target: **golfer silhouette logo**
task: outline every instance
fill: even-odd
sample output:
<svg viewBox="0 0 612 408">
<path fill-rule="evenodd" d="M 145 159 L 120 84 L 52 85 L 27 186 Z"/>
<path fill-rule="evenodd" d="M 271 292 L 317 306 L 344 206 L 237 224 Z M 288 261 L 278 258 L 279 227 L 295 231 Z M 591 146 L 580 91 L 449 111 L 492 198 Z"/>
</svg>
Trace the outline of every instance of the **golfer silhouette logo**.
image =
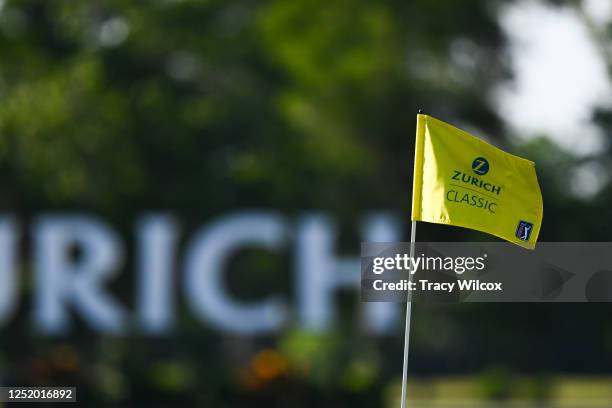
<svg viewBox="0 0 612 408">
<path fill-rule="evenodd" d="M 518 224 L 515 236 L 522 241 L 529 241 L 530 236 L 533 229 L 533 224 L 525 221 L 520 220 Z"/>
</svg>

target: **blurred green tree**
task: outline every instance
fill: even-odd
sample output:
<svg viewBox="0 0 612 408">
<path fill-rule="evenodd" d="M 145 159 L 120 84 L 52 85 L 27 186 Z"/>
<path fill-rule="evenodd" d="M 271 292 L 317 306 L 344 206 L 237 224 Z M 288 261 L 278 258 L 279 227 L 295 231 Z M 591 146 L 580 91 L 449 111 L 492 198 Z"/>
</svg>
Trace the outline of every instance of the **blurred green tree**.
<svg viewBox="0 0 612 408">
<path fill-rule="evenodd" d="M 154 0 L 145 4 L 127 0 L 98 1 L 0 1 L 0 206 L 25 218 L 41 210 L 84 210 L 103 215 L 126 232 L 141 209 L 162 209 L 178 213 L 188 233 L 209 218 L 232 209 L 261 206 L 291 213 L 306 209 L 324 209 L 351 226 L 364 211 L 382 208 L 409 213 L 415 112 L 418 108 L 451 122 L 466 123 L 506 144 L 501 120 L 488 102 L 491 87 L 511 75 L 503 59 L 504 40 L 496 20 L 501 1 L 353 1 Z M 400 375 L 402 337 L 375 339 L 356 334 L 356 325 L 344 324 L 334 333 L 321 336 L 291 331 L 276 339 L 233 339 L 199 326 L 184 309 L 176 333 L 168 339 L 108 339 L 79 326 L 66 345 L 27 336 L 27 307 L 23 307 L 0 341 L 6 377 L 22 383 L 76 383 L 85 400 L 96 399 L 98 404 L 165 406 L 172 404 L 238 407 L 246 401 L 273 406 L 369 406 L 381 403 L 387 385 Z M 414 370 L 422 375 L 444 372 L 473 372 L 499 363 L 517 370 L 605 370 L 612 355 L 605 342 L 611 330 L 605 323 L 606 307 L 594 306 L 465 305 L 460 308 L 418 306 L 415 318 Z M 546 202 L 543 240 L 606 239 L 612 217 L 607 207 L 612 190 L 609 185 L 588 203 L 569 196 L 563 174 L 576 159 L 542 139 L 521 148 L 538 162 Z M 278 356 L 266 361 L 287 361 L 287 372 L 252 389 L 240 376 L 250 360 L 232 352 L 232 341 L 240 341 L 250 353 L 279 344 Z M 423 226 L 419 240 L 464 238 L 465 230 Z M 285 275 L 287 263 L 256 256 L 256 263 L 276 277 Z M 245 288 L 257 287 L 262 277 L 237 263 Z M 57 367 L 52 357 L 57 347 L 74 356 L 77 365 Z M 126 273 L 116 291 L 130 304 L 131 274 Z M 597 116 L 608 129 L 612 123 L 609 111 Z M 357 248 L 355 237 L 348 236 L 341 245 Z M 610 151 L 597 158 L 609 169 Z"/>
</svg>

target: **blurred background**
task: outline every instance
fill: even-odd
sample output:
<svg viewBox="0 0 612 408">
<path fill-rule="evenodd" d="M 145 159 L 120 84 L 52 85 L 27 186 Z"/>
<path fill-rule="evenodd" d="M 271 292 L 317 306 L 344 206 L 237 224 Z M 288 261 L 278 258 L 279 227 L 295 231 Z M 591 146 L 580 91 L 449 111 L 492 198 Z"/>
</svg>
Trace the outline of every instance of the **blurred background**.
<svg viewBox="0 0 612 408">
<path fill-rule="evenodd" d="M 326 407 L 399 407 L 403 337 L 403 305 L 359 303 L 359 242 L 408 240 L 411 196 L 413 145 L 417 109 L 463 128 L 507 150 L 535 161 L 546 205 L 541 241 L 608 241 L 612 220 L 612 153 L 609 142 L 612 129 L 612 2 L 608 1 L 303 0 L 279 1 L 226 0 L 76 1 L 0 0 L 0 377 L 2 385 L 75 385 L 83 406 Z M 612 407 L 612 306 L 607 304 L 491 304 L 415 305 L 409 379 L 410 407 Z M 471 231 L 422 223 L 417 235 L 419 241 L 488 240 L 488 236 Z"/>
</svg>

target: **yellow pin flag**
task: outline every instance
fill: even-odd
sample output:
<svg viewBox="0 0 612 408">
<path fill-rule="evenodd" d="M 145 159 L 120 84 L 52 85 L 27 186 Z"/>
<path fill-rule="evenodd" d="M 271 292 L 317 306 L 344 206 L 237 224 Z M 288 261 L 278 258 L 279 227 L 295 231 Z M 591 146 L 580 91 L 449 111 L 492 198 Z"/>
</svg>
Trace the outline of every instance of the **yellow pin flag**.
<svg viewBox="0 0 612 408">
<path fill-rule="evenodd" d="M 419 114 L 417 118 L 417 131 L 414 170 L 412 213 L 412 221 L 420 221 L 458 226 L 486 232 L 529 249 L 534 249 L 540 231 L 543 214 L 543 202 L 533 162 L 507 153 L 460 129 L 427 115 Z"/>
</svg>

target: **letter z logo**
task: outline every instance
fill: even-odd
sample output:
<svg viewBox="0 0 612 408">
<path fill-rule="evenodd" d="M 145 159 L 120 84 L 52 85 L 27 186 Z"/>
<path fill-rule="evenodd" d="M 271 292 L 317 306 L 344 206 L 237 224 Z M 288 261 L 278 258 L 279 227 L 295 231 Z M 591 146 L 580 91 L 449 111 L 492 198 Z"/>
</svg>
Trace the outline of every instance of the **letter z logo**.
<svg viewBox="0 0 612 408">
<path fill-rule="evenodd" d="M 489 169 L 489 164 L 488 160 L 483 157 L 479 157 L 475 159 L 474 160 L 472 164 L 472 169 L 476 174 L 480 175 L 484 175 L 488 173 Z"/>
</svg>

